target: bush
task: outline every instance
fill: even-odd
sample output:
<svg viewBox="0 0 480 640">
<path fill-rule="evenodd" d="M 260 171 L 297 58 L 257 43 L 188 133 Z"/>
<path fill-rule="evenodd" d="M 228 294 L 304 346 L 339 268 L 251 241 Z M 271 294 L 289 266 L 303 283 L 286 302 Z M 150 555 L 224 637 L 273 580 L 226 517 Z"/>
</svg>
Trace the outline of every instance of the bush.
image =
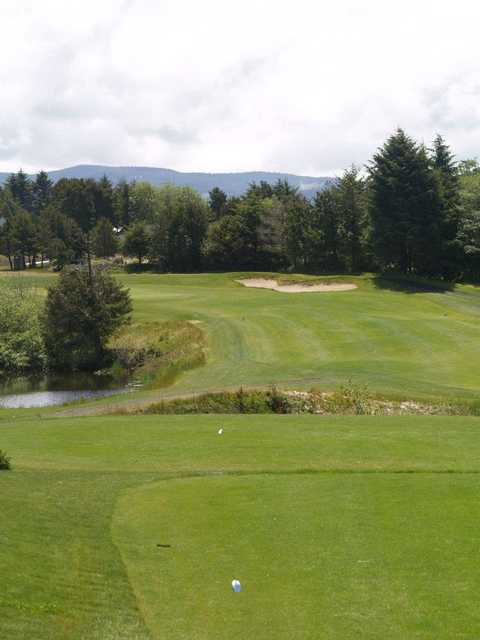
<svg viewBox="0 0 480 640">
<path fill-rule="evenodd" d="M 0 283 L 0 374 L 18 375 L 24 373 L 41 371 L 45 366 L 45 354 L 39 318 L 40 312 L 40 301 L 35 292 L 25 281 L 21 275 L 17 277 L 11 277 Z"/>
<path fill-rule="evenodd" d="M 143 410 L 144 413 L 153 414 L 255 414 L 292 413 L 292 407 L 288 397 L 274 389 L 270 391 L 246 391 L 241 387 L 237 392 L 225 392 L 205 394 L 193 397 L 155 403 Z"/>
<path fill-rule="evenodd" d="M 332 415 L 338 414 L 345 415 L 358 415 L 371 414 L 373 409 L 372 403 L 373 399 L 366 385 L 360 385 L 356 384 L 349 379 L 345 385 L 341 385 L 338 391 L 326 394 L 312 390 L 310 396 L 308 403 L 312 413 Z"/>
<path fill-rule="evenodd" d="M 112 335 L 121 327 L 128 322 L 131 309 L 129 292 L 104 270 L 97 268 L 90 270 L 86 268 L 69 268 L 62 271 L 56 283 L 48 289 L 43 322 L 43 333 L 49 366 L 53 369 L 74 371 L 79 370 L 99 370 L 105 363 L 109 354 L 107 344 Z"/>
<path fill-rule="evenodd" d="M 279 392 L 274 385 L 268 393 L 267 391 L 267 403 L 269 407 L 273 413 L 282 414 L 292 413 L 292 406 L 288 396 L 283 393 Z"/>
<path fill-rule="evenodd" d="M 11 460 L 4 451 L 0 450 L 0 470 L 10 470 L 11 468 Z"/>
</svg>

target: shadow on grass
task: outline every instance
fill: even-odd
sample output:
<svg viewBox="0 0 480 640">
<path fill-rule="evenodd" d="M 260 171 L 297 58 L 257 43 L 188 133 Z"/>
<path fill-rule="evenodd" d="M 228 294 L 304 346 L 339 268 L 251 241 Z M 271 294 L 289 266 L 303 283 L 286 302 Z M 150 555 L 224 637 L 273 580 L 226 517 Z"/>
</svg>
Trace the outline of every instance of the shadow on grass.
<svg viewBox="0 0 480 640">
<path fill-rule="evenodd" d="M 400 274 L 379 274 L 373 278 L 374 287 L 381 289 L 406 293 L 426 293 L 431 292 L 442 293 L 455 290 L 456 283 L 454 282 L 430 279 L 417 276 L 408 276 Z"/>
<path fill-rule="evenodd" d="M 145 263 L 139 264 L 137 261 L 136 263 L 132 263 L 124 265 L 123 269 L 127 274 L 146 273 L 164 273 L 160 266 L 155 264 L 149 263 Z"/>
</svg>

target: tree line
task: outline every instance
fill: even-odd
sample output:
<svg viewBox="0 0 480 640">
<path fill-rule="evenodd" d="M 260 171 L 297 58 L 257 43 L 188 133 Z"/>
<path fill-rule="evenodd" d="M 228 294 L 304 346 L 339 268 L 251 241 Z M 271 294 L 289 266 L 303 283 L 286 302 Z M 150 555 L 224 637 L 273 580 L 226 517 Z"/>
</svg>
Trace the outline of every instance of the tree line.
<svg viewBox="0 0 480 640">
<path fill-rule="evenodd" d="M 309 201 L 286 181 L 253 183 L 241 197 L 229 197 L 217 187 L 205 198 L 192 188 L 169 185 L 157 187 L 145 182 L 112 184 L 106 177 L 100 180 L 64 178 L 53 184 L 45 172 L 40 172 L 33 181 L 21 171 L 9 177 L 0 192 L 0 253 L 7 257 L 11 268 L 34 267 L 48 259 L 58 270 L 69 264 L 122 255 L 162 271 L 179 272 L 206 270 L 291 270 L 309 272 L 334 272 L 387 271 L 451 279 L 480 277 L 480 167 L 475 159 L 456 163 L 452 152 L 440 135 L 429 149 L 399 129 L 378 150 L 363 171 L 353 166 Z"/>
</svg>

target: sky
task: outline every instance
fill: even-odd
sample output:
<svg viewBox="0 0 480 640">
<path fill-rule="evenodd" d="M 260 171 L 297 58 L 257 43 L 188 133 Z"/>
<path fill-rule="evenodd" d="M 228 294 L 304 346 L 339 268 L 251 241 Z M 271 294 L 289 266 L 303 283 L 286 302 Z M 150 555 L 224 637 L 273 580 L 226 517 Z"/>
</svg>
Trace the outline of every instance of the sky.
<svg viewBox="0 0 480 640">
<path fill-rule="evenodd" d="M 166 167 L 182 171 L 224 172 L 258 170 L 281 171 L 314 176 L 335 175 L 352 164 L 363 165 L 398 126 L 428 145 L 438 132 L 444 136 L 459 159 L 480 156 L 480 55 L 478 47 L 480 3 L 469 0 L 402 0 L 331 0 L 234 0 L 0 0 L 0 171 L 52 169 L 81 164 L 133 165 Z"/>
</svg>

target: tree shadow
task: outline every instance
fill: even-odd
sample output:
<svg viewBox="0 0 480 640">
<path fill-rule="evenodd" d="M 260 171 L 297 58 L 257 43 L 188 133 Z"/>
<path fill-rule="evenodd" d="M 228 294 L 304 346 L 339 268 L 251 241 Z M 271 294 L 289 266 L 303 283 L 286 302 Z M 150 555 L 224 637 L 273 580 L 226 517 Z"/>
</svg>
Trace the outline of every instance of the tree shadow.
<svg viewBox="0 0 480 640">
<path fill-rule="evenodd" d="M 416 293 L 442 293 L 454 291 L 456 284 L 455 282 L 445 281 L 415 276 L 409 276 L 401 274 L 387 274 L 379 274 L 373 278 L 374 286 L 380 289 L 413 294 Z"/>
<path fill-rule="evenodd" d="M 130 274 L 143 273 L 161 273 L 163 272 L 159 266 L 155 264 L 151 263 L 144 263 L 140 264 L 137 262 L 135 263 L 131 263 L 124 266 L 125 272 Z"/>
</svg>

